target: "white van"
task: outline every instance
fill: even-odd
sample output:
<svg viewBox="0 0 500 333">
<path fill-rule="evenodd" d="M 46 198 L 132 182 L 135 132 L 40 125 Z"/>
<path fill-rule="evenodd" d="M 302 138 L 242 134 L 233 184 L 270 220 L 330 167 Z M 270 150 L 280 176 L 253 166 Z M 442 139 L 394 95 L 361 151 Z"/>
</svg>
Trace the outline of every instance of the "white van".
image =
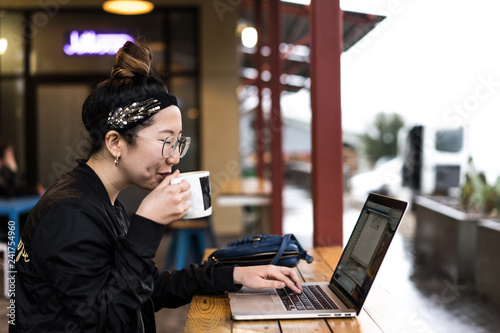
<svg viewBox="0 0 500 333">
<path fill-rule="evenodd" d="M 467 135 L 467 129 L 464 127 L 456 127 L 452 128 L 448 127 L 414 126 L 406 131 L 406 139 L 402 142 L 402 155 L 403 159 L 402 178 L 402 185 L 410 188 L 417 193 L 425 195 L 440 194 L 448 194 L 450 190 L 459 188 L 465 176 L 469 154 Z"/>
</svg>

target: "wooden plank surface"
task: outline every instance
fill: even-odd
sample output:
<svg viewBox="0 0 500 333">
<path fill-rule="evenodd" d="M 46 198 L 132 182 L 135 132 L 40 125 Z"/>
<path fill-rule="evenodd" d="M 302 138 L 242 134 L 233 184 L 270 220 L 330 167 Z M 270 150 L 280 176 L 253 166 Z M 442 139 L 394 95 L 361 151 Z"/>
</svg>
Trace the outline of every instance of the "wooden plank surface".
<svg viewBox="0 0 500 333">
<path fill-rule="evenodd" d="M 306 319 L 284 320 L 242 321 L 232 321 L 230 312 L 229 301 L 226 295 L 219 296 L 195 296 L 190 307 L 184 332 L 235 332 L 239 333 L 256 332 L 280 332 L 289 333 L 315 332 L 330 332 L 343 333 L 366 332 L 382 332 L 367 312 L 363 310 L 358 317 L 342 319 Z M 316 258 L 311 265 L 302 260 L 297 267 L 300 276 L 305 282 L 324 281 L 329 281 L 342 252 L 341 247 L 327 247 L 314 249 L 307 251 Z M 207 249 L 205 255 L 211 253 L 214 249 Z"/>
<path fill-rule="evenodd" d="M 271 333 L 280 333 L 281 331 L 279 322 L 276 320 L 258 320 L 254 321 L 233 321 L 233 332 L 240 333 L 268 332 Z"/>
<path fill-rule="evenodd" d="M 211 331 L 216 332 L 231 332 L 232 325 L 231 320 L 231 316 L 229 304 L 229 299 L 224 295 L 220 295 L 216 296 L 195 296 L 191 303 L 186 323 L 184 332 L 192 332 L 194 333 Z"/>
<path fill-rule="evenodd" d="M 246 178 L 232 178 L 221 187 L 219 191 L 219 195 L 245 195 L 266 196 L 266 197 L 271 195 L 272 191 L 271 192 L 272 187 L 271 182 L 267 179 L 252 177 L 248 177 Z"/>
<path fill-rule="evenodd" d="M 328 319 L 326 320 L 332 332 L 355 333 L 377 333 L 382 331 L 370 317 L 366 313 L 362 312 L 358 317 L 346 319 Z"/>
<path fill-rule="evenodd" d="M 292 333 L 317 332 L 331 332 L 328 325 L 324 319 L 296 319 L 292 320 L 280 320 L 281 332 Z"/>
</svg>

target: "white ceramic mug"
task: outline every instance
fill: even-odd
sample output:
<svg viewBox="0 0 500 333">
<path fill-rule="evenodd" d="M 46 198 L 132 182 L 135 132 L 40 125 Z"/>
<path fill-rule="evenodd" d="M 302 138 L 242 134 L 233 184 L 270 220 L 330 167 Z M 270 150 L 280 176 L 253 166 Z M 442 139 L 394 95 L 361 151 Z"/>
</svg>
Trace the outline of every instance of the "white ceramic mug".
<svg viewBox="0 0 500 333">
<path fill-rule="evenodd" d="M 191 186 L 190 188 L 191 194 L 189 199 L 192 203 L 192 205 L 182 219 L 194 219 L 208 216 L 212 214 L 211 193 L 209 171 L 195 171 L 193 172 L 182 173 L 177 177 L 171 180 L 171 184 L 177 184 L 182 181 L 189 182 Z"/>
</svg>

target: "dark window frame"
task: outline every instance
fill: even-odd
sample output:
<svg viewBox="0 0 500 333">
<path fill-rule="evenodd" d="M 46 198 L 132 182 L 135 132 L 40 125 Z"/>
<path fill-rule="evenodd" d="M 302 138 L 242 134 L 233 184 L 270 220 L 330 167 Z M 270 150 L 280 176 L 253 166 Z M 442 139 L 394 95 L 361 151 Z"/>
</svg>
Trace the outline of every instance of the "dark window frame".
<svg viewBox="0 0 500 333">
<path fill-rule="evenodd" d="M 31 74 L 30 56 L 32 52 L 31 28 L 33 15 L 40 12 L 40 9 L 7 9 L 6 12 L 23 13 L 24 64 L 22 74 L 9 74 L 3 75 L 0 68 L 0 80 L 17 79 L 23 80 L 24 85 L 24 157 L 25 165 L 20 167 L 25 170 L 27 186 L 34 186 L 39 182 L 37 169 L 39 165 L 37 145 L 29 144 L 37 141 L 39 134 L 37 128 L 37 101 L 36 97 L 37 87 L 44 84 L 77 83 L 87 83 L 92 87 L 106 78 L 106 76 L 98 73 L 76 74 Z M 195 80 L 195 93 L 196 106 L 200 111 L 200 115 L 195 125 L 196 133 L 192 133 L 198 145 L 201 138 L 200 123 L 202 116 L 200 108 L 200 82 L 201 78 L 200 59 L 200 15 L 198 7 L 192 6 L 185 7 L 155 7 L 155 12 L 161 12 L 163 16 L 163 41 L 166 45 L 170 45 L 170 15 L 175 12 L 192 12 L 195 16 L 195 62 L 195 69 L 186 71 L 170 72 L 166 75 L 160 76 L 169 88 L 170 79 L 180 77 L 187 77 Z M 59 9 L 58 14 L 65 13 L 97 14 L 102 13 L 102 9 L 86 8 L 76 8 L 66 9 Z M 171 59 L 172 49 L 167 46 L 164 67 L 168 70 L 172 70 L 172 63 Z M 195 159 L 194 168 L 199 169 L 202 154 L 198 153 Z M 2 95 L 0 90 L 0 99 Z"/>
</svg>

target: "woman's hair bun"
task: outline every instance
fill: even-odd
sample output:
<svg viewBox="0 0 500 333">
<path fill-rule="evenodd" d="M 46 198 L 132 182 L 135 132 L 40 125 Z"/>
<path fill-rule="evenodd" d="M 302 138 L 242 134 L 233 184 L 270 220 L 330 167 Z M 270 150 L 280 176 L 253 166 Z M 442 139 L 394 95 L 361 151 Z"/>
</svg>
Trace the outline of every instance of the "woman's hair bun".
<svg viewBox="0 0 500 333">
<path fill-rule="evenodd" d="M 114 65 L 111 72 L 111 79 L 117 79 L 132 78 L 138 75 L 144 76 L 149 75 L 151 70 L 152 54 L 151 50 L 146 46 L 127 41 L 122 48 L 117 53 Z"/>
</svg>

